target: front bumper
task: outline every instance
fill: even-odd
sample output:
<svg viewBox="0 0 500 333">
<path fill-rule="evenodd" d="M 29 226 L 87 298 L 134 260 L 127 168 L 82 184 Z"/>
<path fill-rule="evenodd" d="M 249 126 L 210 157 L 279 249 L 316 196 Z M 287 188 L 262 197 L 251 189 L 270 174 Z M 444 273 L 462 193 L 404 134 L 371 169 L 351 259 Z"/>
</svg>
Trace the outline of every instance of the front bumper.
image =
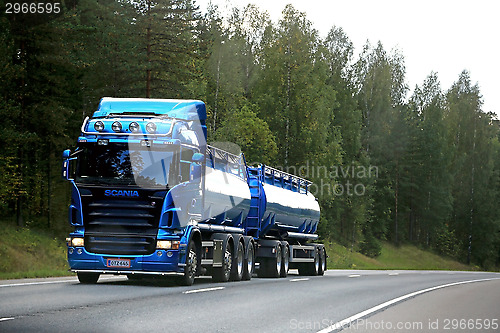
<svg viewBox="0 0 500 333">
<path fill-rule="evenodd" d="M 144 275 L 175 276 L 180 276 L 184 274 L 180 272 L 157 272 L 141 271 L 137 271 L 115 270 L 104 270 L 74 269 L 70 269 L 70 271 L 76 273 L 83 272 L 87 272 L 103 274 L 126 275 L 130 274 L 135 275 Z"/>
<path fill-rule="evenodd" d="M 68 260 L 71 272 L 94 272 L 104 274 L 140 274 L 163 275 L 172 275 L 183 274 L 185 264 L 180 264 L 179 259 L 183 246 L 178 250 L 156 250 L 153 254 L 147 255 L 111 255 L 90 253 L 83 247 L 68 247 Z M 123 259 L 130 260 L 130 267 L 107 267 L 108 259 Z"/>
</svg>

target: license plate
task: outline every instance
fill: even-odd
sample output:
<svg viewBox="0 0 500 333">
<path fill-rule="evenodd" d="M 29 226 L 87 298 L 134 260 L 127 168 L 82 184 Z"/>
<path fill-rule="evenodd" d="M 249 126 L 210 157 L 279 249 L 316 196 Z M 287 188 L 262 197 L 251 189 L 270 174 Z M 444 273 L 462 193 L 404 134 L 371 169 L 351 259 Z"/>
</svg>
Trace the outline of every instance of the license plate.
<svg viewBox="0 0 500 333">
<path fill-rule="evenodd" d="M 106 266 L 110 268 L 130 268 L 131 263 L 130 260 L 131 259 L 107 259 L 107 261 Z"/>
</svg>

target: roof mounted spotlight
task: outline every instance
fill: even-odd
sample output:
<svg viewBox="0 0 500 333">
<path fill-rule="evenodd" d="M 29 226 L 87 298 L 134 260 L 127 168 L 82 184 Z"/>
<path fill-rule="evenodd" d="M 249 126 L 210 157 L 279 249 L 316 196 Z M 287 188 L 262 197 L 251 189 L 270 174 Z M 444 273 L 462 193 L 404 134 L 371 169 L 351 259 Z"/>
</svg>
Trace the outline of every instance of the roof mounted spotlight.
<svg viewBox="0 0 500 333">
<path fill-rule="evenodd" d="M 151 122 L 146 125 L 146 129 L 148 133 L 153 134 L 156 132 L 157 128 L 156 124 Z"/>
<path fill-rule="evenodd" d="M 139 132 L 140 128 L 139 124 L 136 122 L 131 122 L 129 126 L 129 130 L 134 133 L 135 133 Z"/>
<path fill-rule="evenodd" d="M 115 132 L 120 132 L 122 129 L 122 124 L 120 122 L 116 121 L 112 124 L 112 130 Z"/>
<path fill-rule="evenodd" d="M 99 132 L 103 131 L 104 129 L 104 125 L 102 121 L 97 121 L 94 125 L 94 129 Z"/>
</svg>

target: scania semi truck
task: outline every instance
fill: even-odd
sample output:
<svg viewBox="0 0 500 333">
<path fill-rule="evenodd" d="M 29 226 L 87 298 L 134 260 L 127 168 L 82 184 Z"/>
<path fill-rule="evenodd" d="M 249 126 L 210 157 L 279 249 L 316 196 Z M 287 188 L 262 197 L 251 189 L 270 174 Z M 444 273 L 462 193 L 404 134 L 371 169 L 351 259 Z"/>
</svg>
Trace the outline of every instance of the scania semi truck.
<svg viewBox="0 0 500 333">
<path fill-rule="evenodd" d="M 236 155 L 207 144 L 206 109 L 204 102 L 193 100 L 118 98 L 103 98 L 93 116 L 84 119 L 76 149 L 63 151 L 62 177 L 71 183 L 71 200 L 68 216 L 70 225 L 74 227 L 67 240 L 68 259 L 71 271 L 76 272 L 80 283 L 96 283 L 101 274 L 127 275 L 131 279 L 147 276 L 176 276 L 181 284 L 191 285 L 197 276 L 210 275 L 216 281 L 249 280 L 255 272 L 260 277 L 286 277 L 290 268 L 295 268 L 303 275 L 323 275 L 326 269 L 327 254 L 324 246 L 316 242 L 320 211 L 317 200 L 310 191 L 310 181 L 265 165 L 248 166 L 243 154 Z"/>
</svg>

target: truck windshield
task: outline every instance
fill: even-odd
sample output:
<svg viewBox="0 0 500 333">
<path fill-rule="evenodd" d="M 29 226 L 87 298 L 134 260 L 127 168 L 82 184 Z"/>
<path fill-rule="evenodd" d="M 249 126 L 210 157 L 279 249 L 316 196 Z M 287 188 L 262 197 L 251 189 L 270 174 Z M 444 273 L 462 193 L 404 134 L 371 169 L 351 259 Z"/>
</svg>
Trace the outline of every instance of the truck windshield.
<svg viewBox="0 0 500 333">
<path fill-rule="evenodd" d="M 131 185 L 145 187 L 162 187 L 173 186 L 178 178 L 174 175 L 176 169 L 173 162 L 175 154 L 173 149 L 142 147 L 138 145 L 120 144 L 111 143 L 107 145 L 100 145 L 89 143 L 84 145 L 78 154 L 78 160 L 75 178 L 76 183 L 96 184 Z"/>
</svg>

